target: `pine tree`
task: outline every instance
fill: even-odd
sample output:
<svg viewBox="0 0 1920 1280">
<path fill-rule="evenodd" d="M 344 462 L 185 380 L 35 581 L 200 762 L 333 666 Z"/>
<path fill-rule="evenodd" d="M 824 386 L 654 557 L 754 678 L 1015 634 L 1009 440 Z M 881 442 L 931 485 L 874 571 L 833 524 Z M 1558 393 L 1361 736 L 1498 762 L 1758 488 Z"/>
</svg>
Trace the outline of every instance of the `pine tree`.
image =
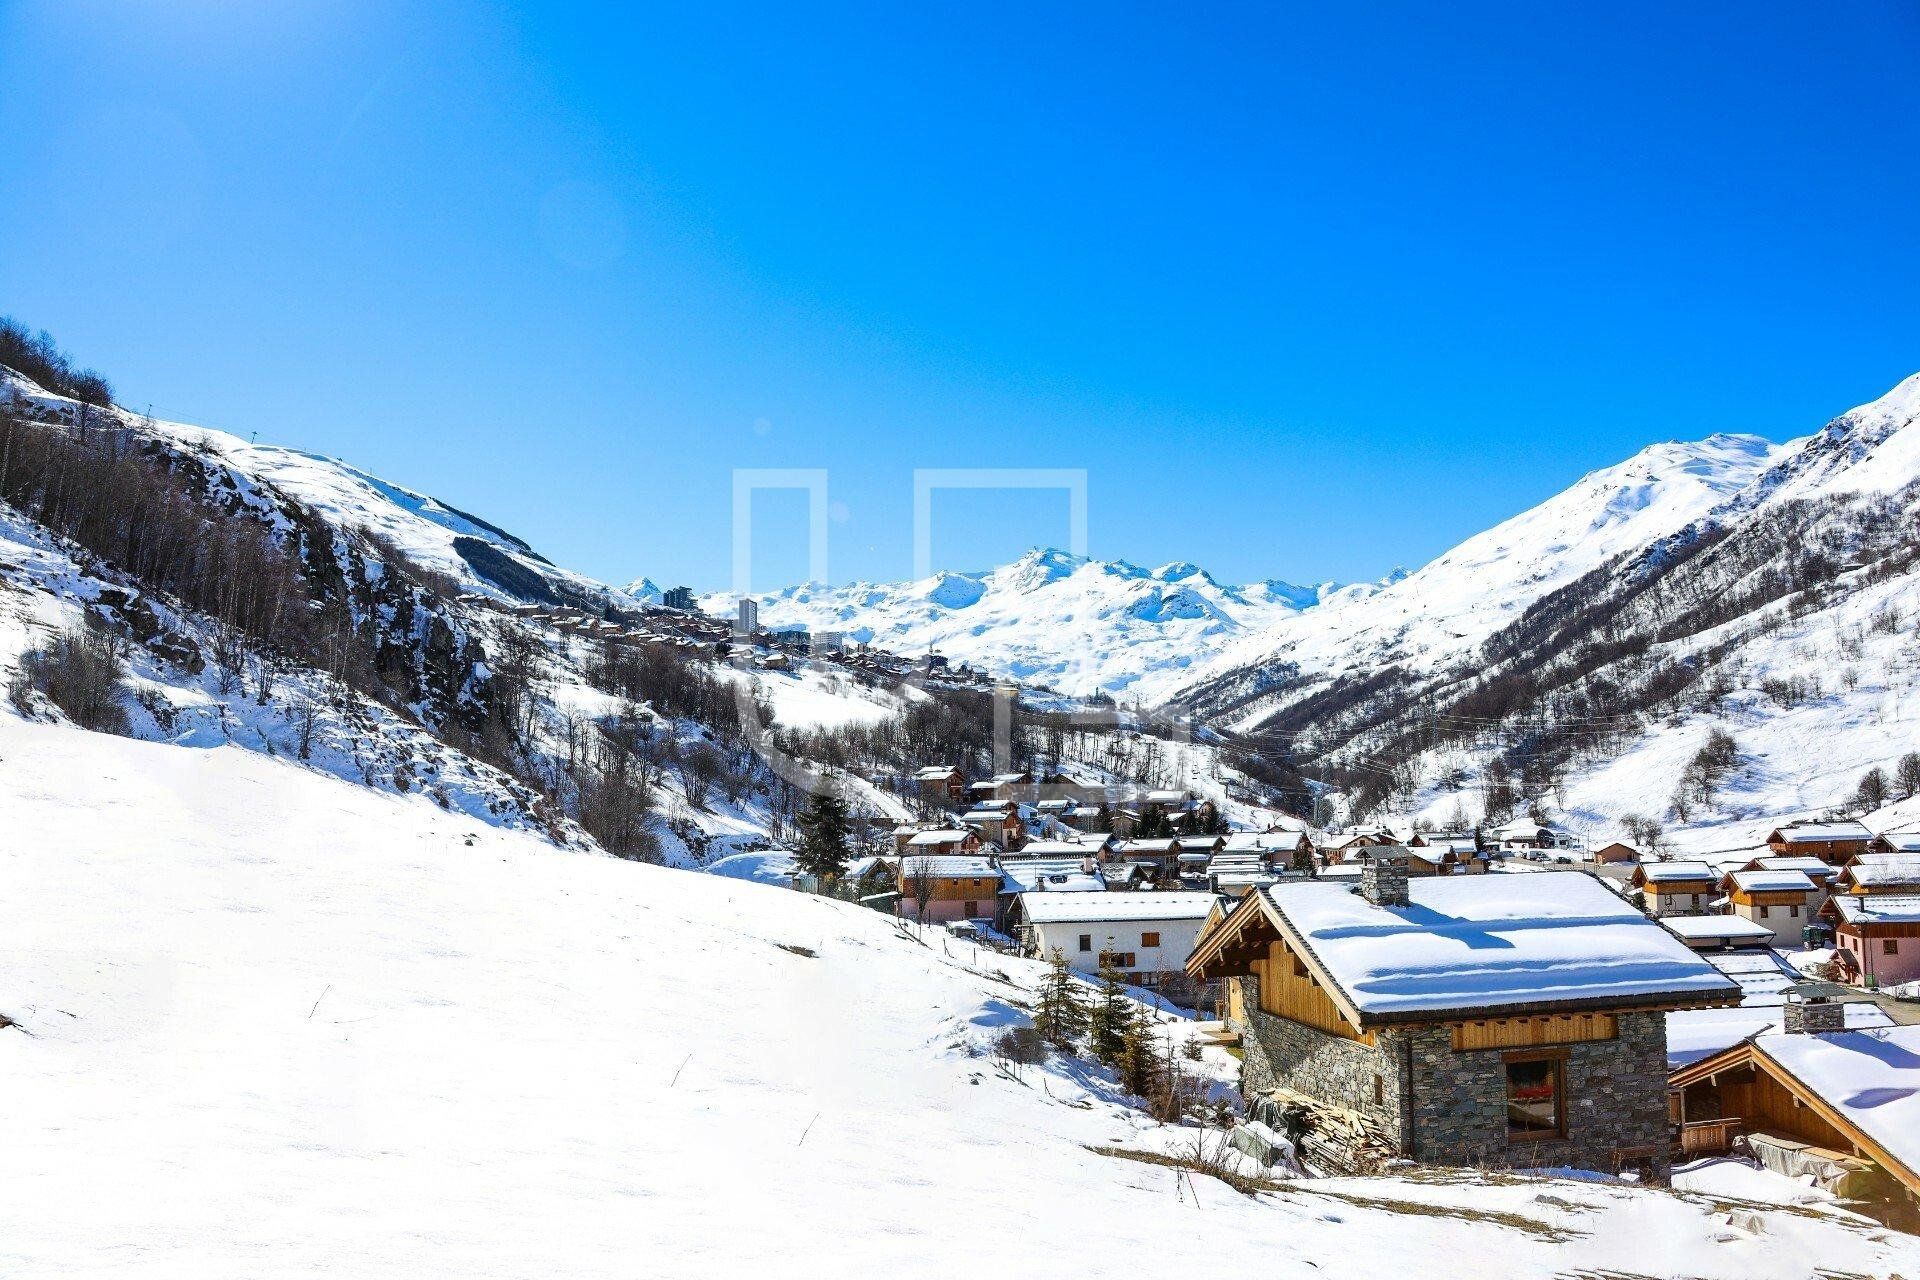
<svg viewBox="0 0 1920 1280">
<path fill-rule="evenodd" d="M 1134 1004 L 1128 995 L 1122 973 L 1110 964 L 1103 964 L 1099 972 L 1100 988 L 1096 999 L 1088 1013 L 1088 1027 L 1090 1046 L 1093 1056 L 1102 1063 L 1117 1066 L 1123 1053 L 1127 1035 L 1135 1019 Z"/>
<path fill-rule="evenodd" d="M 1063 1050 L 1071 1050 L 1077 1037 L 1086 1026 L 1086 1012 L 1082 1006 L 1071 971 L 1062 952 L 1056 947 L 1049 961 L 1049 971 L 1041 983 L 1038 1006 L 1033 1019 L 1035 1028 L 1048 1043 Z"/>
<path fill-rule="evenodd" d="M 800 872 L 817 877 L 824 884 L 830 884 L 844 874 L 850 849 L 850 820 L 847 802 L 834 784 L 829 782 L 813 794 L 797 820 L 802 834 L 794 862 Z"/>
<path fill-rule="evenodd" d="M 1143 1098 L 1152 1098 L 1157 1091 L 1159 1062 L 1153 1039 L 1151 1020 L 1144 1017 L 1132 1017 L 1124 1030 L 1121 1048 L 1116 1064 L 1121 1084 L 1130 1094 Z"/>
</svg>

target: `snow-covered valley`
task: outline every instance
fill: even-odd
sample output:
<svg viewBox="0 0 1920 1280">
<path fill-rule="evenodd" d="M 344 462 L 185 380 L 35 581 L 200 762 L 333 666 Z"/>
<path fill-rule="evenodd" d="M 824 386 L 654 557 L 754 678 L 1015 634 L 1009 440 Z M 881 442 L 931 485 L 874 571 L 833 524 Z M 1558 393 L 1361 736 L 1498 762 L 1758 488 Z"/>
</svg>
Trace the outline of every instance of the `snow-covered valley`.
<svg viewBox="0 0 1920 1280">
<path fill-rule="evenodd" d="M 1181 1152 L 1200 1131 L 1153 1125 L 1086 1067 L 1000 1069 L 985 1046 L 1030 1001 L 1035 965 L 905 934 L 882 915 L 805 895 L 617 861 L 449 815 L 421 797 L 378 793 L 239 748 L 190 749 L 26 723 L 0 712 L 0 864 L 14 921 L 0 975 L 0 1059 L 12 1120 L 0 1181 L 10 1212 L 0 1263 L 8 1274 L 80 1276 L 725 1276 L 756 1269 L 820 1277 L 881 1270 L 954 1277 L 1029 1257 L 1098 1277 L 1187 1268 L 1200 1248 L 1213 1266 L 1359 1277 L 1413 1264 L 1434 1277 L 1635 1274 L 1793 1280 L 1814 1273 L 1881 1277 L 1920 1269 L 1915 1240 L 1817 1207 L 1770 1210 L 1712 1195 L 1553 1179 L 1332 1179 L 1245 1196 L 1208 1177 L 1092 1151 Z"/>
</svg>

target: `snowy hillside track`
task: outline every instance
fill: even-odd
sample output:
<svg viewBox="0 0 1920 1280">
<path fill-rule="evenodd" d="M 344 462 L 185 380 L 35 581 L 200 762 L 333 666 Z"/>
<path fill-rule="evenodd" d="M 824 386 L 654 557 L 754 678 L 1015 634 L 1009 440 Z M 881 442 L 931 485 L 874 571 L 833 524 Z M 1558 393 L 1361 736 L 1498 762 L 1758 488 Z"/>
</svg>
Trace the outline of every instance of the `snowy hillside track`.
<svg viewBox="0 0 1920 1280">
<path fill-rule="evenodd" d="M 1819 1210 L 1761 1213 L 1764 1235 L 1728 1225 L 1726 1204 L 1591 1182 L 1502 1179 L 1337 1180 L 1244 1197 L 1211 1179 L 1090 1149 L 1178 1150 L 1182 1131 L 1157 1130 L 1070 1071 L 1003 1077 L 977 1049 L 1013 1018 L 1034 966 L 918 943 L 878 914 L 804 895 L 583 854 L 231 747 L 197 750 L 27 723 L 0 709 L 0 875 L 9 914 L 0 977 L 0 1072 L 9 1130 L 0 1165 L 0 1275 L 80 1277 L 461 1277 L 973 1276 L 1007 1258 L 1094 1278 L 1191 1273 L 1197 1258 L 1225 1273 L 1372 1277 L 1410 1269 L 1439 1278 L 1621 1273 L 1761 1279 L 1920 1273 L 1920 1242 Z"/>
</svg>

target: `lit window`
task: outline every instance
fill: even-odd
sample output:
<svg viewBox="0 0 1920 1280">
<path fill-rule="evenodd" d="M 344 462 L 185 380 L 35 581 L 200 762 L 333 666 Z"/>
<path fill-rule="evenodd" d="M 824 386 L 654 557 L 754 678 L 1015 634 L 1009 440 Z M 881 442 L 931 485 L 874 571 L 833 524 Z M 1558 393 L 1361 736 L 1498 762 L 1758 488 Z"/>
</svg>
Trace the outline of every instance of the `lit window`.
<svg viewBox="0 0 1920 1280">
<path fill-rule="evenodd" d="M 1558 1137 L 1564 1133 L 1565 1091 L 1565 1059 L 1557 1054 L 1525 1054 L 1510 1056 L 1505 1063 L 1509 1141 L 1524 1141 Z"/>
</svg>

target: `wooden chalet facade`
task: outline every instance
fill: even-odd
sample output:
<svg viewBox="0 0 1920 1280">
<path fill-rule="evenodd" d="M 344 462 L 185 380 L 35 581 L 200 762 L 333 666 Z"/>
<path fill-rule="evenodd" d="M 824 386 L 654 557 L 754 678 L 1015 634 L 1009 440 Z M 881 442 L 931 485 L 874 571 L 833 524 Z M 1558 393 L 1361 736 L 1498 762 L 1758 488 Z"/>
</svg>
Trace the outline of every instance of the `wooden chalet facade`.
<svg viewBox="0 0 1920 1280">
<path fill-rule="evenodd" d="M 1720 887 L 1727 900 L 1729 912 L 1767 929 L 1772 933 L 1775 945 L 1797 948 L 1803 944 L 1803 933 L 1823 904 L 1827 896 L 1825 887 L 1799 870 L 1746 869 L 1729 873 L 1721 880 Z"/>
<path fill-rule="evenodd" d="M 1670 1118 L 1678 1130 L 1682 1152 L 1690 1156 L 1722 1154 L 1735 1139 L 1764 1164 L 1790 1176 L 1810 1177 L 1835 1194 L 1865 1199 L 1874 1215 L 1910 1231 L 1920 1224 L 1920 1096 L 1914 1085 L 1915 1062 L 1920 1062 L 1920 1026 L 1848 1030 L 1840 996 L 1788 1000 L 1784 1029 L 1752 1036 L 1675 1071 L 1670 1078 Z"/>
<path fill-rule="evenodd" d="M 1002 875 L 991 858 L 975 854 L 954 855 L 913 852 L 900 859 L 898 914 L 926 923 L 948 923 L 969 920 L 994 920 L 998 914 Z"/>
<path fill-rule="evenodd" d="M 1840 865 L 1865 852 L 1873 836 L 1865 826 L 1857 822 L 1843 821 L 1839 822 L 1796 822 L 1777 828 L 1768 835 L 1766 843 L 1775 855 L 1816 855 L 1832 865 Z"/>
<path fill-rule="evenodd" d="M 1707 863 L 1695 861 L 1640 863 L 1631 878 L 1630 885 L 1641 893 L 1643 904 L 1649 915 L 1659 917 L 1705 913 L 1718 893 L 1719 876 Z"/>
<path fill-rule="evenodd" d="M 1568 1166 L 1617 1173 L 1630 1169 L 1664 1182 L 1671 1168 L 1665 1089 L 1667 1011 L 1737 1005 L 1739 988 L 1596 880 L 1575 871 L 1511 877 L 1408 879 L 1401 859 L 1377 859 L 1353 882 L 1304 881 L 1253 890 L 1208 923 L 1187 966 L 1196 981 L 1224 981 L 1223 1011 L 1244 1052 L 1242 1091 L 1253 1109 L 1302 1100 L 1343 1113 L 1327 1131 L 1363 1129 L 1371 1149 L 1439 1165 Z M 1592 957 L 1567 955 L 1568 928 L 1593 941 Z M 1486 981 L 1489 949 L 1499 952 L 1506 981 Z M 1620 982 L 1618 965 L 1630 958 L 1641 978 Z"/>
</svg>

